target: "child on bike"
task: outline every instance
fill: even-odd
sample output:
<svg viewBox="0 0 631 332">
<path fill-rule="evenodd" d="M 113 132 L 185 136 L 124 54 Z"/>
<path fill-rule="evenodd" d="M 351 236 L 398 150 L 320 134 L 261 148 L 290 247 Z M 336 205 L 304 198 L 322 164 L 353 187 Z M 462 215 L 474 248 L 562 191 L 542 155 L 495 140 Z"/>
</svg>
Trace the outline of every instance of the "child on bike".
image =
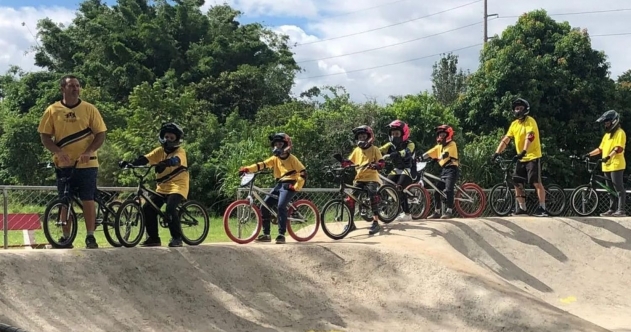
<svg viewBox="0 0 631 332">
<path fill-rule="evenodd" d="M 268 195 L 265 197 L 264 202 L 271 207 L 277 206 L 278 222 L 278 235 L 276 238 L 276 244 L 284 244 L 287 221 L 287 206 L 297 192 L 301 190 L 306 183 L 307 175 L 305 167 L 297 157 L 290 153 L 292 146 L 292 142 L 290 136 L 284 133 L 277 133 L 268 137 L 272 148 L 272 156 L 265 160 L 239 169 L 239 173 L 247 173 L 262 170 L 268 168 L 273 168 L 273 174 L 277 181 L 276 185 L 269 194 L 278 196 L 278 200 Z M 271 213 L 264 205 L 261 208 L 263 223 L 263 234 L 256 239 L 257 242 L 271 242 Z"/>
<path fill-rule="evenodd" d="M 366 125 L 362 125 L 352 130 L 357 146 L 350 155 L 348 159 L 342 161 L 342 167 L 349 167 L 353 165 L 358 165 L 353 185 L 362 189 L 370 196 L 371 207 L 373 218 L 372 224 L 368 234 L 372 235 L 378 233 L 381 228 L 378 222 L 378 209 L 380 201 L 378 190 L 382 183 L 378 171 L 382 169 L 385 165 L 380 149 L 373 145 L 374 140 L 374 136 L 372 128 Z M 352 214 L 354 214 L 354 200 L 347 196 L 346 202 L 350 209 Z M 351 226 L 351 231 L 356 228 L 354 222 Z M 357 197 L 358 192 L 353 192 L 353 195 Z"/>
<path fill-rule="evenodd" d="M 625 210 L 626 200 L 626 196 L 624 184 L 624 171 L 626 167 L 626 162 L 624 154 L 626 143 L 626 133 L 620 126 L 620 115 L 614 110 L 609 110 L 595 121 L 604 124 L 605 134 L 602 139 L 599 147 L 584 156 L 587 157 L 602 155 L 602 170 L 605 176 L 613 186 L 618 194 L 617 196 L 610 193 L 610 205 L 609 210 L 599 215 L 603 216 L 622 217 L 626 216 Z"/>
<path fill-rule="evenodd" d="M 438 144 L 423 154 L 422 159 L 433 159 L 437 160 L 442 169 L 440 177 L 442 181 L 438 181 L 436 184 L 437 189 L 444 192 L 446 196 L 446 208 L 445 212 L 441 217 L 442 199 L 441 194 L 437 191 L 434 192 L 435 212 L 427 219 L 435 219 L 440 217 L 442 219 L 448 219 L 453 217 L 454 196 L 454 189 L 459 177 L 459 170 L 458 149 L 455 141 L 453 141 L 454 132 L 453 128 L 447 125 L 441 125 L 435 128 L 437 137 L 436 139 Z"/>
<path fill-rule="evenodd" d="M 150 164 L 155 166 L 157 187 L 156 191 L 161 196 L 150 194 L 150 200 L 160 209 L 166 201 L 166 215 L 171 237 L 168 247 L 182 247 L 181 227 L 177 208 L 183 200 L 187 198 L 189 190 L 189 177 L 186 152 L 181 145 L 184 133 L 180 126 L 173 122 L 163 124 L 160 129 L 158 137 L 161 146 L 156 148 L 147 154 L 140 156 L 132 162 L 120 161 L 119 166 L 124 169 L 129 164 L 136 166 Z M 140 245 L 144 247 L 161 246 L 157 219 L 158 213 L 149 203 L 145 203 L 142 208 L 145 220 L 145 226 L 148 238 Z"/>
<path fill-rule="evenodd" d="M 395 219 L 398 221 L 408 221 L 412 220 L 410 213 L 408 201 L 406 195 L 403 191 L 406 187 L 413 183 L 417 175 L 416 168 L 414 164 L 414 154 L 415 144 L 409 139 L 410 133 L 409 125 L 401 120 L 394 120 L 386 127 L 388 128 L 389 142 L 380 147 L 380 150 L 383 155 L 384 159 L 389 159 L 393 164 L 394 168 L 387 178 L 396 183 L 401 199 L 401 205 L 403 212 Z"/>
</svg>

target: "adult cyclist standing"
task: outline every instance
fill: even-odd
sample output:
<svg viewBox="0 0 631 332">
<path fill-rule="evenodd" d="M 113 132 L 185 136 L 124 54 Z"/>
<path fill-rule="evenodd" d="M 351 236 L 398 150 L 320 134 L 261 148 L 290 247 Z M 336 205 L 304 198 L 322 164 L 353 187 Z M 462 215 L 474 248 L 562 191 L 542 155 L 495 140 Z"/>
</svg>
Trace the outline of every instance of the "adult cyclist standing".
<svg viewBox="0 0 631 332">
<path fill-rule="evenodd" d="M 525 200 L 524 179 L 529 183 L 535 187 L 539 201 L 539 207 L 535 210 L 534 215 L 540 217 L 548 216 L 546 211 L 545 200 L 546 193 L 541 180 L 541 161 L 542 154 L 538 126 L 534 118 L 529 115 L 530 109 L 530 105 L 528 101 L 522 98 L 518 98 L 512 102 L 512 108 L 515 119 L 511 124 L 506 134 L 502 139 L 492 157 L 493 162 L 504 150 L 513 138 L 515 141 L 516 154 L 513 159 L 516 163 L 514 174 L 520 178 L 514 178 L 515 186 L 515 193 L 518 204 L 513 215 L 528 214 Z"/>
</svg>

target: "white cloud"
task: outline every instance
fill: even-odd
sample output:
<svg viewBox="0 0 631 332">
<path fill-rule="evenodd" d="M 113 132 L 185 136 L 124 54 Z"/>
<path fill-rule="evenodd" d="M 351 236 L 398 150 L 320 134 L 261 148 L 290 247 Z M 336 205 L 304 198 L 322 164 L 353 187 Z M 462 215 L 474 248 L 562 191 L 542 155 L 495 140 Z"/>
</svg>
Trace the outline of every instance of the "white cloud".
<svg viewBox="0 0 631 332">
<path fill-rule="evenodd" d="M 264 16 L 267 22 L 274 16 L 275 30 L 288 35 L 292 41 L 301 45 L 294 48 L 297 61 L 306 71 L 299 74 L 294 89 L 295 95 L 315 85 L 345 85 L 355 100 L 362 100 L 366 96 L 376 96 L 380 102 L 387 102 L 389 95 L 414 93 L 431 88 L 431 72 L 433 63 L 440 58 L 438 54 L 481 43 L 483 36 L 483 6 L 481 2 L 453 10 L 448 9 L 469 3 L 475 0 L 445 0 L 432 2 L 409 0 L 358 0 L 354 1 L 314 0 L 229 0 L 225 2 L 251 17 Z M 21 65 L 26 70 L 33 68 L 32 54 L 23 54 L 34 41 L 27 29 L 20 25 L 23 20 L 34 34 L 37 20 L 46 16 L 65 23 L 72 19 L 73 11 L 61 8 L 27 8 L 13 9 L 0 6 L 0 72 L 4 72 L 9 64 Z M 631 7 L 629 0 L 580 0 L 546 1 L 542 0 L 514 1 L 489 0 L 489 14 L 498 13 L 500 18 L 489 20 L 489 35 L 500 34 L 507 26 L 515 23 L 517 18 L 502 18 L 521 14 L 527 11 L 543 8 L 550 14 L 598 11 Z M 591 35 L 631 32 L 631 10 L 611 13 L 559 16 L 552 16 L 557 21 L 569 21 L 571 25 L 587 29 Z M 613 79 L 631 67 L 631 54 L 627 50 L 631 35 L 622 36 L 592 37 L 593 48 L 607 52 Z M 460 65 L 465 69 L 477 70 L 480 46 L 453 52 L 460 56 Z M 203 7 L 223 3 L 223 0 L 211 0 Z M 291 21 L 305 21 L 299 26 L 281 23 Z M 441 11 L 445 12 L 418 20 L 413 19 Z M 404 24 L 395 24 L 407 20 L 415 20 Z M 343 38 L 336 37 L 354 34 Z"/>
</svg>

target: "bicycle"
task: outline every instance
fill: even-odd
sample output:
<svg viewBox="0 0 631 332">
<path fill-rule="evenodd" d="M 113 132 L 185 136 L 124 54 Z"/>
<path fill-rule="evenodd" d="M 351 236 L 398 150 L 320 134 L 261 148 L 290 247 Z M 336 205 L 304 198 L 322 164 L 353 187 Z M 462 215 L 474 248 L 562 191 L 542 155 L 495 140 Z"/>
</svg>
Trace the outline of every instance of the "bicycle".
<svg viewBox="0 0 631 332">
<path fill-rule="evenodd" d="M 141 241 L 145 231 L 144 222 L 144 213 L 142 209 L 142 205 L 143 201 L 149 204 L 157 213 L 159 224 L 162 228 L 168 228 L 168 216 L 150 200 L 149 195 L 151 194 L 164 197 L 165 195 L 148 188 L 145 185 L 145 180 L 151 169 L 157 165 L 143 166 L 135 166 L 127 164 L 123 170 L 131 169 L 132 173 L 138 180 L 138 185 L 136 193 L 131 197 L 124 201 L 119 208 L 115 221 L 114 226 L 116 236 L 122 245 L 126 247 L 135 247 Z M 179 214 L 183 242 L 190 246 L 199 245 L 205 240 L 209 232 L 210 223 L 208 214 L 206 209 L 199 201 L 188 199 L 184 199 L 177 207 L 178 216 Z M 199 222 L 192 212 L 196 210 L 200 214 L 203 220 L 203 228 L 200 236 L 196 238 L 190 238 L 185 232 L 183 226 L 198 226 Z M 140 230 L 137 236 L 131 240 L 129 239 L 132 226 L 139 226 Z M 129 207 L 130 211 L 126 213 L 126 217 L 136 216 L 135 220 L 122 221 L 123 214 Z M 139 174 L 136 169 L 146 169 L 145 174 Z M 132 213 L 135 208 L 136 212 Z"/>
<path fill-rule="evenodd" d="M 520 179 L 526 183 L 528 179 L 510 173 L 513 167 L 516 162 L 511 159 L 507 160 L 499 157 L 494 161 L 500 167 L 504 174 L 503 181 L 493 186 L 489 194 L 491 203 L 491 208 L 496 215 L 501 216 L 507 216 L 515 209 L 514 179 Z M 552 183 L 544 185 L 546 196 L 546 211 L 551 216 L 557 216 L 562 214 L 566 207 L 566 198 L 563 188 L 556 184 Z M 526 205 L 538 205 L 539 202 L 536 190 L 525 194 Z M 541 176 L 541 180 L 548 180 L 547 176 Z M 494 196 L 496 193 L 498 196 Z"/>
<path fill-rule="evenodd" d="M 413 220 L 425 219 L 429 213 L 431 206 L 431 197 L 428 191 L 421 185 L 415 182 L 404 188 L 399 194 L 399 200 L 406 199 L 407 198 L 411 216 Z M 379 174 L 382 181 L 385 183 L 398 187 L 397 183 L 389 179 L 382 170 Z M 402 207 L 399 208 L 398 213 L 402 213 Z M 371 218 L 366 221 L 372 221 L 372 218 Z M 364 219 L 368 219 L 365 216 Z"/>
<path fill-rule="evenodd" d="M 486 205 L 486 196 L 483 189 L 478 185 L 472 182 L 468 182 L 461 185 L 457 183 L 455 184 L 454 203 L 454 208 L 459 215 L 465 218 L 477 218 L 484 212 Z M 437 181 L 445 183 L 440 177 L 426 172 L 426 167 L 429 163 L 425 161 L 419 160 L 416 163 L 417 170 L 419 174 L 419 185 L 425 188 L 425 184 L 430 184 L 428 185 L 441 195 L 443 201 L 448 197 L 444 191 L 445 190 L 439 190 L 435 184 L 431 181 Z M 474 207 L 476 203 L 476 199 L 466 192 L 469 191 L 473 191 L 479 198 L 479 202 L 476 208 L 471 213 L 464 210 L 463 203 L 470 203 Z"/>
<path fill-rule="evenodd" d="M 275 199 L 278 199 L 278 195 L 268 193 L 254 184 L 257 176 L 263 174 L 271 174 L 270 170 L 251 173 L 246 173 L 241 176 L 240 187 L 248 187 L 248 196 L 244 199 L 238 199 L 231 203 L 224 212 L 223 219 L 224 229 L 228 237 L 234 242 L 240 244 L 246 244 L 254 241 L 262 229 L 263 221 L 261 208 L 255 204 L 256 202 L 271 212 L 272 217 L 271 224 L 278 224 L 278 215 L 276 206 L 272 207 L 266 204 L 261 195 L 268 195 Z M 309 200 L 305 199 L 297 199 L 297 195 L 294 196 L 287 206 L 287 231 L 292 238 L 298 242 L 305 242 L 311 240 L 317 233 L 319 229 L 320 218 L 317 206 Z M 238 228 L 235 234 L 230 228 L 230 216 L 234 210 L 237 210 L 237 222 Z M 250 233 L 241 231 L 249 222 L 249 216 L 254 216 L 255 220 L 254 230 Z M 301 208 L 305 208 L 313 212 L 314 223 L 312 227 L 309 223 L 308 210 L 302 211 Z M 307 230 L 303 233 L 299 234 L 301 230 Z M 237 209 L 242 207 L 246 209 Z"/>
<path fill-rule="evenodd" d="M 77 213 L 74 208 L 75 203 L 83 211 L 83 204 L 77 195 L 72 190 L 70 183 L 78 162 L 78 159 L 71 168 L 69 176 L 59 178 L 59 182 L 63 183 L 64 189 L 62 196 L 51 200 L 46 206 L 43 219 L 43 231 L 46 238 L 53 248 L 71 248 L 73 243 L 76 238 L 78 229 Z M 113 200 L 118 197 L 118 193 L 116 194 L 106 192 L 97 188 L 94 200 L 96 205 L 96 218 L 95 229 L 102 225 L 104 235 L 108 243 L 113 247 L 119 247 L 122 245 L 110 234 L 110 229 L 114 227 L 114 219 L 121 202 Z M 59 242 L 51 233 L 51 227 L 48 222 L 51 221 L 52 212 L 58 205 L 60 209 L 59 212 L 54 214 L 59 217 L 59 221 L 53 222 L 54 226 L 65 228 L 67 226 L 71 227 L 70 235 L 65 241 Z M 44 162 L 37 164 L 41 167 L 48 169 L 62 170 L 65 168 L 59 168 L 52 162 Z"/>
<path fill-rule="evenodd" d="M 345 177 L 350 169 L 366 167 L 368 165 L 353 165 L 346 167 L 341 167 L 326 166 L 325 171 L 328 176 L 332 176 L 334 181 L 339 183 L 338 198 L 333 198 L 325 203 L 321 213 L 321 219 L 322 229 L 327 236 L 332 239 L 337 240 L 345 238 L 350 232 L 354 230 L 354 214 L 352 214 L 349 207 L 345 202 L 345 198 L 349 197 L 359 204 L 359 208 L 360 214 L 372 215 L 371 209 L 370 199 L 364 189 L 351 185 L 345 184 Z M 379 205 L 379 219 L 385 223 L 391 223 L 397 216 L 400 208 L 399 201 L 399 195 L 395 186 L 386 183 L 379 186 L 378 193 L 381 197 Z M 341 234 L 334 234 L 325 223 L 328 210 L 337 206 L 348 213 L 348 219 L 344 224 L 344 228 Z M 334 221 L 338 223 L 342 220 L 342 216 L 338 214 L 339 210 L 336 210 Z M 337 154 L 333 157 L 341 163 L 343 160 L 341 154 Z M 393 207 L 392 212 L 384 213 L 389 207 Z M 357 196 L 353 195 L 352 191 L 357 191 L 361 192 Z"/>
<path fill-rule="evenodd" d="M 572 210 L 581 216 L 588 216 L 595 212 L 598 206 L 599 201 L 599 197 L 594 187 L 599 187 L 617 198 L 619 196 L 616 190 L 610 184 L 610 179 L 609 179 L 603 175 L 595 174 L 602 162 L 602 158 L 595 162 L 590 162 L 589 157 L 583 158 L 572 154 L 569 158 L 574 161 L 575 160 L 584 162 L 590 175 L 589 182 L 575 188 L 570 195 L 571 204 Z M 628 180 L 631 178 L 627 178 L 627 182 L 625 187 L 628 187 Z M 579 195 L 581 196 L 579 202 L 577 199 Z M 592 206 L 588 208 L 585 208 L 586 205 Z M 576 205 L 581 204 L 580 208 Z M 589 166 L 593 166 L 592 170 Z M 585 196 L 587 193 L 587 199 Z"/>
</svg>

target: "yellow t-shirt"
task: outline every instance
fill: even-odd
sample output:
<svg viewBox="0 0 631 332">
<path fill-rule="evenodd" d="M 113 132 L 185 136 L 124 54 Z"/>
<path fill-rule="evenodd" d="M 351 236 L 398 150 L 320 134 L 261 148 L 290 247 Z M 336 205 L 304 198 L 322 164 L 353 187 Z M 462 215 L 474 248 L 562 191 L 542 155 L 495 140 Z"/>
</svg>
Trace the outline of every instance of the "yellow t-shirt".
<svg viewBox="0 0 631 332">
<path fill-rule="evenodd" d="M 369 148 L 365 149 L 359 148 L 361 147 L 356 147 L 348 158 L 353 164 L 365 167 L 357 167 L 356 175 L 354 181 L 357 182 L 375 182 L 382 184 L 378 171 L 373 169 L 368 168 L 367 165 L 371 163 L 376 163 L 383 159 L 382 153 L 378 147 L 372 144 Z"/>
<path fill-rule="evenodd" d="M 622 128 L 618 128 L 611 136 L 610 133 L 606 133 L 603 137 L 599 147 L 601 151 L 603 158 L 610 154 L 615 147 L 620 147 L 623 149 L 623 153 L 617 153 L 605 163 L 602 164 L 602 172 L 608 172 L 626 169 L 626 163 L 624 155 L 624 151 L 625 147 L 626 143 L 626 134 Z"/>
<path fill-rule="evenodd" d="M 452 141 L 445 145 L 438 144 L 426 152 L 429 157 L 433 159 L 438 159 L 438 162 L 441 167 L 450 166 L 459 166 L 458 151 L 456 141 Z M 449 155 L 444 155 L 446 151 Z"/>
<path fill-rule="evenodd" d="M 517 154 L 521 153 L 528 135 L 532 133 L 534 135 L 534 139 L 530 144 L 526 152 L 526 155 L 520 160 L 524 162 L 543 157 L 542 156 L 539 133 L 536 121 L 531 116 L 526 116 L 523 121 L 519 120 L 513 121 L 507 132 L 506 136 L 514 140 Z"/>
<path fill-rule="evenodd" d="M 183 147 L 177 148 L 174 152 L 167 154 L 162 147 L 158 147 L 147 154 L 145 156 L 152 165 L 173 157 L 179 157 L 180 161 L 180 165 L 166 167 L 166 169 L 156 175 L 157 188 L 156 192 L 163 194 L 179 194 L 186 198 L 187 198 L 189 191 L 189 176 L 186 153 Z"/>
<path fill-rule="evenodd" d="M 52 135 L 57 146 L 70 156 L 71 161 L 71 165 L 60 165 L 58 158 L 54 155 L 53 162 L 59 167 L 64 167 L 71 166 L 90 145 L 93 141 L 96 134 L 107 131 L 106 126 L 100 113 L 95 106 L 87 102 L 81 100 L 77 106 L 69 108 L 60 101 L 56 102 L 48 107 L 41 118 L 38 128 L 39 133 Z M 94 152 L 90 161 L 86 163 L 78 163 L 76 168 L 88 168 L 99 167 L 99 163 L 97 157 L 97 153 Z"/>
<path fill-rule="evenodd" d="M 299 159 L 292 154 L 288 154 L 290 155 L 284 160 L 277 156 L 272 156 L 262 162 L 255 163 L 246 167 L 249 172 L 253 172 L 262 170 L 266 168 L 273 168 L 273 175 L 276 180 L 280 182 L 287 181 L 295 181 L 294 188 L 295 191 L 299 191 L 303 188 L 305 181 L 306 169 Z"/>
</svg>

